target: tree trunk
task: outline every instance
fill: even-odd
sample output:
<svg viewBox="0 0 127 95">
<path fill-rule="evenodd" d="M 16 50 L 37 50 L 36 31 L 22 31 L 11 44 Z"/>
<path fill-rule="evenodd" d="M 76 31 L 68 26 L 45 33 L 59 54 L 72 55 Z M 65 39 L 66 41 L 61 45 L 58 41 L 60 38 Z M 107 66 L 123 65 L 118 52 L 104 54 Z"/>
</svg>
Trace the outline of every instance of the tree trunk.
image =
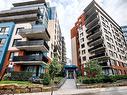
<svg viewBox="0 0 127 95">
<path fill-rule="evenodd" d="M 51 95 L 53 95 L 53 91 L 54 81 L 55 80 L 51 79 Z"/>
</svg>

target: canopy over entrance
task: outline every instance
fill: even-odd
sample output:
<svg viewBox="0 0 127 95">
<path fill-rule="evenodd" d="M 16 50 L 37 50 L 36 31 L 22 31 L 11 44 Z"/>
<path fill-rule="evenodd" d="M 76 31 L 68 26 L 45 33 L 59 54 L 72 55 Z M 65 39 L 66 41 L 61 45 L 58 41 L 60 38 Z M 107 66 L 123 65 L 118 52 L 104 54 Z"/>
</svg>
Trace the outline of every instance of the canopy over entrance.
<svg viewBox="0 0 127 95">
<path fill-rule="evenodd" d="M 75 71 L 76 73 L 77 66 L 72 64 L 73 65 L 65 65 L 64 68 L 66 73 L 66 77 L 70 79 L 73 78 L 75 78 L 76 74 Z"/>
</svg>

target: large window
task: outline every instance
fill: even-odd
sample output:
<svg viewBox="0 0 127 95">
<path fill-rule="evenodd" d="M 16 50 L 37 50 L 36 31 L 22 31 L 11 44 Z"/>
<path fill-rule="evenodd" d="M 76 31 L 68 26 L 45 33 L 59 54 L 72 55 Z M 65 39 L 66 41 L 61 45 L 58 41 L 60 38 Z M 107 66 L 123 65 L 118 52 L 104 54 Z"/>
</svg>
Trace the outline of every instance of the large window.
<svg viewBox="0 0 127 95">
<path fill-rule="evenodd" d="M 85 46 L 85 44 L 83 44 L 82 43 L 81 48 L 84 48 Z"/>
<path fill-rule="evenodd" d="M 14 34 L 18 34 L 20 29 L 24 29 L 24 27 L 21 27 L 16 29 L 16 33 Z"/>
<path fill-rule="evenodd" d="M 4 44 L 6 40 L 7 39 L 0 39 L 0 46 L 1 48 Z"/>
<path fill-rule="evenodd" d="M 12 46 L 15 47 L 17 42 L 18 41 L 22 39 L 14 39 L 13 44 Z"/>
<path fill-rule="evenodd" d="M 86 49 L 82 50 L 82 54 L 85 54 L 85 50 Z"/>
<path fill-rule="evenodd" d="M 9 27 L 1 27 L 0 29 L 0 33 L 2 33 L 7 34 L 9 30 Z"/>
<path fill-rule="evenodd" d="M 85 61 L 86 61 L 86 56 L 82 57 L 82 60 Z"/>
</svg>

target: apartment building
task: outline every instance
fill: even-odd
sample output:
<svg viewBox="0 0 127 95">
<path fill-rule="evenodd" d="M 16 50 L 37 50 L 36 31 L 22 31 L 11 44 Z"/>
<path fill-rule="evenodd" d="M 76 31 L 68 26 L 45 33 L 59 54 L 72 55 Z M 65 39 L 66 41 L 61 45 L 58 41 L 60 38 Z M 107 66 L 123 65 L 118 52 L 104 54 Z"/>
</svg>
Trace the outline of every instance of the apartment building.
<svg viewBox="0 0 127 95">
<path fill-rule="evenodd" d="M 62 63 L 65 64 L 67 63 L 67 61 L 66 58 L 67 60 L 66 55 L 66 48 L 65 39 L 66 38 L 62 37 Z"/>
<path fill-rule="evenodd" d="M 18 72 L 23 71 L 33 72 L 33 75 L 36 76 L 40 76 L 40 74 L 45 72 L 45 67 L 48 62 L 47 52 L 49 51 L 48 41 L 50 40 L 50 36 L 47 27 L 48 29 L 48 7 L 49 7 L 45 0 L 36 0 L 34 1 L 29 1 L 25 2 L 13 3 L 14 8 L 13 6 L 10 10 L 7 10 L 0 12 L 0 22 L 9 22 L 11 21 L 15 23 L 15 26 L 13 31 L 12 36 L 10 40 L 8 51 L 5 58 L 5 61 L 0 74 L 0 77 L 2 77 L 9 66 L 9 69 L 11 66 L 11 70 Z"/>
<path fill-rule="evenodd" d="M 49 11 L 50 13 L 49 14 L 48 29 L 50 36 L 51 37 L 49 43 L 48 42 L 49 47 L 51 47 L 48 53 L 48 57 L 51 59 L 55 57 L 57 57 L 57 58 L 60 64 L 61 62 L 62 64 L 62 35 L 60 26 L 59 21 L 57 18 L 57 14 L 56 9 L 55 7 L 51 7 Z"/>
<path fill-rule="evenodd" d="M 82 15 L 78 18 L 78 20 L 75 24 L 75 25 L 71 30 L 71 35 L 72 53 L 72 63 L 77 65 L 82 72 L 82 74 L 86 74 L 84 71 L 85 63 L 91 60 L 97 59 L 99 61 L 99 65 L 101 65 L 103 70 L 103 73 L 107 75 L 123 75 L 127 74 L 127 66 L 125 52 L 126 47 L 125 43 L 125 39 L 123 35 L 123 33 L 120 26 L 100 7 L 97 3 L 93 0 L 84 10 Z"/>
<path fill-rule="evenodd" d="M 125 39 L 125 40 L 127 44 L 127 26 L 121 26 Z"/>
</svg>

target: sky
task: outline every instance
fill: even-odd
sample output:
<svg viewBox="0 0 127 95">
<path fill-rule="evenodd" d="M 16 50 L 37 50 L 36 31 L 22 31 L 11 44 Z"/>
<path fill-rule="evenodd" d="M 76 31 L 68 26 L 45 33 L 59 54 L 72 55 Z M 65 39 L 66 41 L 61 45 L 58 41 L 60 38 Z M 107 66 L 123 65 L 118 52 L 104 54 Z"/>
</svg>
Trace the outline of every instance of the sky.
<svg viewBox="0 0 127 95">
<path fill-rule="evenodd" d="M 62 34 L 65 38 L 65 40 L 67 51 L 67 57 L 71 59 L 71 45 L 70 32 L 71 28 L 75 25 L 74 24 L 77 20 L 77 19 L 81 14 L 85 8 L 92 0 L 50 0 L 50 5 L 52 6 L 56 6 L 57 10 L 57 13 L 61 28 Z M 120 26 L 123 25 L 127 25 L 127 0 L 94 0 L 113 18 Z M 0 0 L 0 10 L 5 10 L 10 8 L 11 7 L 13 2 L 18 2 L 25 1 L 27 0 Z"/>
</svg>

